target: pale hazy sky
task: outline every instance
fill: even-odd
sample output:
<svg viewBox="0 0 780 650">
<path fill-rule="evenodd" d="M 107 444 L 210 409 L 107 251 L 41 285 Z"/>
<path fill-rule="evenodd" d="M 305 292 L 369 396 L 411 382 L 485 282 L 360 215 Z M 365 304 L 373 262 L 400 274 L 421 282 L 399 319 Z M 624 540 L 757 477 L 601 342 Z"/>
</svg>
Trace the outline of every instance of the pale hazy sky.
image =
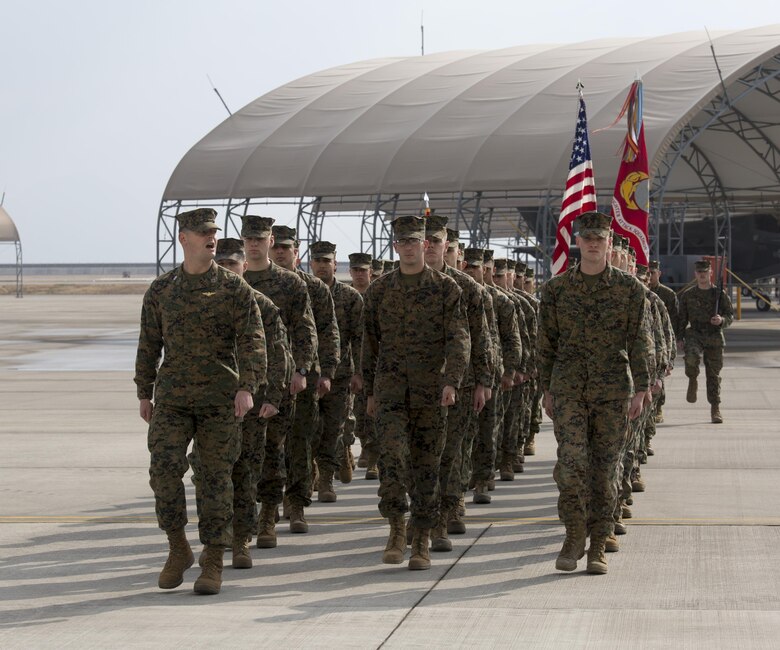
<svg viewBox="0 0 780 650">
<path fill-rule="evenodd" d="M 776 0 L 745 0 L 737 2 L 663 0 L 641 3 L 610 0 L 529 2 L 522 0 L 398 0 L 391 2 L 340 0 L 255 1 L 245 0 L 74 0 L 68 1 L 0 0 L 0 191 L 6 191 L 5 207 L 20 230 L 25 262 L 151 262 L 155 260 L 156 220 L 162 192 L 173 169 L 191 146 L 228 116 L 205 78 L 209 74 L 234 112 L 259 96 L 293 79 L 330 67 L 370 58 L 420 54 L 420 11 L 424 12 L 426 52 L 471 49 L 492 49 L 530 43 L 566 43 L 605 37 L 650 36 L 682 31 L 749 28 L 780 21 Z M 337 233 L 325 224 L 325 236 L 357 251 L 359 230 L 344 223 Z M 11 252 L 0 248 L 0 263 L 13 263 Z"/>
</svg>

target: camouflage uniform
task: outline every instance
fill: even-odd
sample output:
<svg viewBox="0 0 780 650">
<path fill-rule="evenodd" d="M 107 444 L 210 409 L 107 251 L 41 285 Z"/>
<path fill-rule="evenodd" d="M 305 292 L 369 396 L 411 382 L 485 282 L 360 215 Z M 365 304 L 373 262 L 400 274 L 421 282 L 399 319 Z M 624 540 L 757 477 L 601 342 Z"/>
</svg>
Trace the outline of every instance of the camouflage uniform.
<svg viewBox="0 0 780 650">
<path fill-rule="evenodd" d="M 700 289 L 695 286 L 680 294 L 679 305 L 677 337 L 684 339 L 685 359 L 685 375 L 690 378 L 698 378 L 700 361 L 703 357 L 705 367 L 707 398 L 709 403 L 714 406 L 720 403 L 720 374 L 723 364 L 723 349 L 725 345 L 723 330 L 732 324 L 734 316 L 732 304 L 726 292 L 715 287 Z M 715 305 L 719 292 L 720 298 L 717 313 L 724 319 L 720 326 L 710 324 L 710 320 L 715 314 Z"/>
<path fill-rule="evenodd" d="M 286 270 L 271 262 L 267 269 L 260 271 L 247 271 L 244 277 L 251 286 L 271 299 L 280 311 L 280 315 L 287 331 L 295 369 L 310 368 L 315 364 L 317 336 L 306 285 L 295 273 Z M 284 452 L 284 444 L 290 429 L 295 410 L 295 399 L 286 390 L 279 405 L 279 414 L 268 421 L 266 435 L 265 454 L 262 466 L 262 473 L 257 485 L 257 501 L 273 506 L 281 504 L 286 476 Z"/>
<path fill-rule="evenodd" d="M 206 546 L 230 545 L 232 541 L 233 489 L 231 474 L 240 451 L 240 427 L 234 413 L 234 399 L 237 391 L 256 392 L 258 386 L 266 382 L 266 361 L 265 338 L 259 310 L 250 288 L 242 279 L 212 262 L 208 272 L 198 275 L 188 275 L 181 266 L 157 278 L 144 295 L 135 377 L 139 399 L 154 399 L 155 403 L 148 435 L 148 447 L 151 454 L 150 484 L 154 492 L 159 526 L 167 532 L 178 530 L 187 523 L 183 477 L 188 467 L 186 453 L 190 441 L 194 441 L 206 480 L 196 487 L 200 539 Z M 164 358 L 158 370 L 158 363 L 164 350 Z"/>
<path fill-rule="evenodd" d="M 320 414 L 321 418 L 320 435 L 316 456 L 320 470 L 336 472 L 340 465 L 337 455 L 337 442 L 343 430 L 348 413 L 351 409 L 352 397 L 350 390 L 350 382 L 355 370 L 354 355 L 359 354 L 362 345 L 363 317 L 363 300 L 358 291 L 335 279 L 329 290 L 333 297 L 341 345 L 341 358 L 332 383 L 331 391 L 320 399 Z M 344 437 L 351 436 L 342 441 L 342 446 L 350 447 L 354 441 L 354 434 L 343 432 Z"/>
<path fill-rule="evenodd" d="M 647 324 L 645 289 L 636 279 L 608 265 L 592 286 L 588 287 L 578 264 L 566 272 L 552 279 L 544 286 L 541 299 L 539 325 L 539 367 L 542 386 L 553 398 L 554 429 L 558 445 L 558 460 L 553 474 L 559 489 L 558 512 L 568 531 L 589 525 L 591 535 L 604 539 L 613 531 L 613 513 L 616 506 L 618 469 L 627 434 L 629 400 L 634 393 L 649 389 L 652 349 Z"/>
<path fill-rule="evenodd" d="M 381 478 L 379 511 L 387 519 L 407 512 L 406 490 L 408 485 L 411 502 L 411 525 L 419 529 L 429 529 L 438 522 L 438 477 L 440 460 L 446 437 L 446 408 L 440 407 L 442 387 L 449 385 L 458 388 L 465 373 L 470 347 L 467 321 L 460 297 L 462 292 L 454 280 L 426 266 L 419 276 L 405 276 L 396 270 L 374 281 L 365 294 L 363 349 L 361 367 L 366 395 L 375 397 L 377 410 L 376 420 L 380 444 L 380 466 Z"/>
</svg>

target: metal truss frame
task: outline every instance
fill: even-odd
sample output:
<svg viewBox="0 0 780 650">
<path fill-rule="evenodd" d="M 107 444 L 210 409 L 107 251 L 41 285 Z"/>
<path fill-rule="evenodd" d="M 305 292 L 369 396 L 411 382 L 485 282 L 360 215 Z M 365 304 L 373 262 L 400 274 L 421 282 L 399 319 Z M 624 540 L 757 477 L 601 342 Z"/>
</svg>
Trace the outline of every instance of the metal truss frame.
<svg viewBox="0 0 780 650">
<path fill-rule="evenodd" d="M 654 251 L 660 254 L 660 223 L 663 217 L 668 218 L 667 254 L 684 254 L 683 227 L 679 220 L 679 208 L 665 209 L 664 200 L 666 186 L 677 163 L 682 160 L 693 170 L 710 202 L 714 219 L 713 250 L 716 255 L 726 255 L 731 267 L 731 252 L 729 244 L 731 236 L 731 213 L 727 192 L 713 164 L 694 142 L 707 130 L 726 130 L 740 137 L 772 170 L 780 181 L 780 152 L 762 130 L 762 126 L 750 121 L 736 106 L 740 100 L 752 92 L 760 92 L 776 101 L 780 101 L 780 91 L 774 92 L 769 89 L 769 82 L 780 77 L 780 55 L 776 55 L 751 70 L 731 84 L 740 90 L 733 98 L 724 93 L 717 94 L 701 112 L 706 118 L 701 124 L 695 125 L 690 122 L 682 127 L 659 162 L 651 193 L 652 216 L 651 228 L 655 234 Z"/>
<path fill-rule="evenodd" d="M 299 243 L 299 251 L 302 250 L 301 244 L 305 244 L 305 251 L 299 254 L 299 258 L 302 265 L 305 264 L 308 270 L 310 260 L 309 251 L 311 244 L 322 239 L 322 227 L 325 214 L 320 208 L 322 197 L 315 197 L 308 200 L 301 196 L 299 204 L 296 221 L 296 230 Z"/>
<path fill-rule="evenodd" d="M 396 215 L 399 199 L 398 193 L 385 196 L 380 194 L 376 195 L 372 209 L 364 208 L 361 220 L 361 252 L 371 253 L 374 259 L 394 259 L 394 250 L 392 246 L 392 234 L 390 224 Z"/>
</svg>

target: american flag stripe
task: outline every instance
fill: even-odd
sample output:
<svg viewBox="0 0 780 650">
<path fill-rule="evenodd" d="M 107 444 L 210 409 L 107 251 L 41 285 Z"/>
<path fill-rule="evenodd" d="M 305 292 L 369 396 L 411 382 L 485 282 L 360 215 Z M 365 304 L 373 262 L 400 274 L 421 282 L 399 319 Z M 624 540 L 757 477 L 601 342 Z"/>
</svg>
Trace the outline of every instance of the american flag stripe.
<svg viewBox="0 0 780 650">
<path fill-rule="evenodd" d="M 569 169 L 556 234 L 556 242 L 553 254 L 552 274 L 557 275 L 567 269 L 573 221 L 582 213 L 597 209 L 596 192 L 588 138 L 586 113 L 584 100 L 580 94 L 578 115 Z"/>
</svg>

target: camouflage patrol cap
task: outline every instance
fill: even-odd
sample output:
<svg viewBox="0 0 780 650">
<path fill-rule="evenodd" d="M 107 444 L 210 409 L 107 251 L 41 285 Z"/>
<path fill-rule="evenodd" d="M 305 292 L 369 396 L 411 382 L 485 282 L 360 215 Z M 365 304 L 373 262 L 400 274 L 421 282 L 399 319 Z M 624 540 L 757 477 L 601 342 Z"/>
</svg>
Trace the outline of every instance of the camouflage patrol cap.
<svg viewBox="0 0 780 650">
<path fill-rule="evenodd" d="M 528 266 L 525 270 L 525 277 L 530 279 L 534 278 L 535 273 L 533 268 L 529 267 Z"/>
<path fill-rule="evenodd" d="M 274 236 L 274 245 L 285 245 L 296 246 L 297 244 L 296 233 L 297 235 L 296 229 L 288 226 L 278 225 L 274 225 L 272 228 L 272 233 Z"/>
<path fill-rule="evenodd" d="M 270 217 L 266 217 L 255 215 L 243 215 L 242 220 L 241 238 L 254 238 L 263 239 L 269 237 L 275 220 Z"/>
<path fill-rule="evenodd" d="M 216 211 L 210 208 L 200 208 L 178 214 L 176 217 L 180 231 L 206 232 L 213 229 L 220 230 L 215 221 L 217 215 Z"/>
<path fill-rule="evenodd" d="M 631 246 L 628 247 L 628 252 L 631 257 L 635 259 L 636 257 L 636 250 Z"/>
<path fill-rule="evenodd" d="M 216 250 L 215 261 L 230 260 L 242 262 L 246 259 L 244 242 L 240 239 L 232 238 L 224 238 L 218 240 Z"/>
<path fill-rule="evenodd" d="M 484 249 L 484 266 L 486 267 L 493 268 L 494 262 L 493 264 L 494 256 L 494 250 L 490 249 Z"/>
<path fill-rule="evenodd" d="M 526 263 L 519 260 L 515 262 L 515 269 L 518 274 L 520 274 L 524 273 L 527 267 Z"/>
<path fill-rule="evenodd" d="M 373 268 L 373 259 L 372 255 L 367 253 L 357 252 L 358 253 L 353 253 L 348 256 L 350 268 L 371 269 Z"/>
<path fill-rule="evenodd" d="M 494 267 L 493 271 L 494 275 L 505 275 L 507 271 L 507 258 L 495 258 L 493 261 Z"/>
<path fill-rule="evenodd" d="M 516 265 L 517 264 L 516 260 L 512 259 L 513 258 L 508 258 L 507 261 L 507 270 L 513 272 L 515 271 Z"/>
<path fill-rule="evenodd" d="M 590 236 L 605 238 L 609 236 L 610 228 L 612 217 L 603 213 L 596 211 L 592 211 L 581 214 L 577 219 L 578 225 L 577 235 L 581 237 Z"/>
<path fill-rule="evenodd" d="M 371 262 L 371 267 L 372 275 L 380 275 L 383 273 L 384 265 L 384 261 L 380 259 L 373 259 Z"/>
<path fill-rule="evenodd" d="M 657 270 L 661 267 L 660 266 L 659 260 L 650 260 L 649 263 L 649 270 Z"/>
<path fill-rule="evenodd" d="M 425 240 L 425 219 L 412 215 L 398 216 L 392 223 L 393 235 L 395 239 L 414 239 Z"/>
<path fill-rule="evenodd" d="M 696 271 L 706 271 L 711 269 L 711 264 L 709 260 L 705 259 L 701 259 L 694 262 L 694 266 Z"/>
<path fill-rule="evenodd" d="M 642 279 L 646 279 L 648 274 L 648 267 L 644 265 L 638 264 L 637 263 L 635 273 L 637 278 Z"/>
<path fill-rule="evenodd" d="M 383 260 L 383 274 L 385 274 L 391 272 L 394 268 L 394 262 L 391 260 Z"/>
<path fill-rule="evenodd" d="M 484 249 L 478 248 L 464 248 L 464 260 L 467 265 L 472 266 L 483 266 L 485 253 Z"/>
<path fill-rule="evenodd" d="M 459 240 L 459 231 L 449 228 L 446 229 L 447 235 L 448 247 L 449 249 L 456 248 L 460 247 Z"/>
<path fill-rule="evenodd" d="M 425 218 L 425 235 L 426 239 L 430 239 L 432 237 L 440 241 L 445 241 L 447 238 L 447 230 L 446 226 L 449 219 L 445 216 L 432 214 Z"/>
<path fill-rule="evenodd" d="M 336 254 L 336 245 L 327 241 L 318 241 L 311 244 L 309 248 L 309 255 L 311 259 L 326 259 L 335 260 Z"/>
</svg>

